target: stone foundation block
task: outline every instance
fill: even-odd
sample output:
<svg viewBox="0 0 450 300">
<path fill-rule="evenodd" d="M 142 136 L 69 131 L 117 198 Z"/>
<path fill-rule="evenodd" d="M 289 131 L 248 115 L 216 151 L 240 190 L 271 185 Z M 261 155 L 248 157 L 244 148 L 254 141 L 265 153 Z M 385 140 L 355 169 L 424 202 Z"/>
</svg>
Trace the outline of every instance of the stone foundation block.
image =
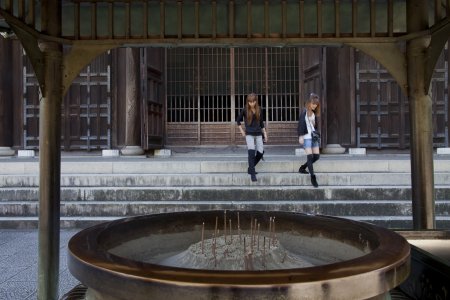
<svg viewBox="0 0 450 300">
<path fill-rule="evenodd" d="M 352 155 L 366 155 L 366 148 L 349 148 L 349 154 Z"/>
</svg>

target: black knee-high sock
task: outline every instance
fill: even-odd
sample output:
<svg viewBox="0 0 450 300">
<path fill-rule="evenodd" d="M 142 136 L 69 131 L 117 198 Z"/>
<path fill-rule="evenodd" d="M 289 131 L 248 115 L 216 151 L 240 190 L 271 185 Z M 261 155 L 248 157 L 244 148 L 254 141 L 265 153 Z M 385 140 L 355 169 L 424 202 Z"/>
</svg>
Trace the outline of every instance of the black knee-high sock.
<svg viewBox="0 0 450 300">
<path fill-rule="evenodd" d="M 315 163 L 318 159 L 319 161 L 320 155 L 320 154 L 312 154 L 312 163 Z M 302 169 L 306 169 L 308 166 L 308 161 L 306 162 L 302 165 L 301 166 Z"/>
<path fill-rule="evenodd" d="M 313 164 L 313 154 L 308 154 L 307 157 L 307 164 L 308 170 L 310 174 L 310 175 L 314 175 Z"/>
<path fill-rule="evenodd" d="M 251 180 L 253 181 L 257 181 L 256 175 L 255 172 L 255 150 L 248 150 L 248 163 L 249 167 L 248 168 L 248 172 L 251 176 Z"/>
<path fill-rule="evenodd" d="M 313 154 L 313 163 L 314 163 L 319 160 L 320 156 L 320 154 Z"/>
<path fill-rule="evenodd" d="M 262 153 L 258 151 L 256 152 L 255 161 L 255 167 L 258 164 L 261 159 L 264 160 L 263 156 L 264 154 L 264 150 Z"/>
</svg>

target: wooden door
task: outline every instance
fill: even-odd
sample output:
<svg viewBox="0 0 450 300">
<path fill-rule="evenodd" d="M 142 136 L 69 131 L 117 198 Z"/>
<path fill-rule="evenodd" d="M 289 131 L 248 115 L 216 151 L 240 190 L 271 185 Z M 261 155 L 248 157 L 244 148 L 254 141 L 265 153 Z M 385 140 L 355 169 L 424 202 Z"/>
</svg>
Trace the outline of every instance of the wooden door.
<svg viewBox="0 0 450 300">
<path fill-rule="evenodd" d="M 142 115 L 143 124 L 142 137 L 142 146 L 144 150 L 160 148 L 164 145 L 164 126 L 165 114 L 163 84 L 163 74 L 162 70 L 163 66 L 163 59 L 164 55 L 161 49 L 149 48 L 151 49 L 141 49 L 141 81 Z"/>
<path fill-rule="evenodd" d="M 409 148 L 410 137 L 409 103 L 407 98 L 391 75 L 375 60 L 360 51 L 356 51 L 355 59 L 356 91 L 357 147 L 378 148 L 376 149 L 391 148 L 403 149 Z M 442 52 L 434 71 L 431 82 L 430 91 L 433 108 L 433 147 L 449 147 L 449 125 L 448 118 L 449 114 L 448 61 L 448 43 Z"/>
<path fill-rule="evenodd" d="M 73 83 L 64 99 L 62 121 L 63 127 L 62 134 L 64 150 L 84 150 L 107 149 L 111 148 L 111 71 L 111 57 L 109 51 L 95 59 L 86 67 L 80 73 Z"/>
<path fill-rule="evenodd" d="M 64 151 L 75 150 L 94 150 L 111 148 L 111 71 L 111 60 L 109 52 L 99 56 L 83 69 L 72 84 L 63 100 L 62 107 L 62 140 L 61 144 Z M 23 116 L 23 131 L 24 149 L 38 149 L 39 145 L 39 103 L 42 96 L 34 72 L 28 59 L 24 52 L 23 57 L 24 64 L 23 73 Z"/>
<path fill-rule="evenodd" d="M 167 50 L 167 65 L 166 69 L 167 83 L 166 105 L 167 109 L 166 134 L 166 141 L 168 145 L 227 145 L 231 143 L 234 132 L 234 98 L 231 93 L 230 49 L 222 48 L 176 48 Z"/>
<path fill-rule="evenodd" d="M 305 83 L 309 89 L 311 82 L 322 88 L 321 77 L 322 71 L 321 55 L 319 65 L 304 70 L 307 74 L 305 82 L 299 80 L 302 73 L 300 48 L 295 47 L 277 48 L 254 47 L 248 48 L 172 49 L 167 50 L 167 123 L 166 132 L 168 145 L 233 145 L 245 143 L 236 127 L 236 117 L 244 106 L 246 95 L 253 92 L 258 95 L 260 104 L 263 109 L 266 126 L 270 136 L 269 144 L 291 145 L 298 143 L 297 126 L 301 89 Z M 312 68 L 314 76 L 308 76 Z"/>
<path fill-rule="evenodd" d="M 297 130 L 297 126 L 300 100 L 299 96 L 301 85 L 299 81 L 300 73 L 300 48 L 295 47 L 277 48 L 266 48 L 241 48 L 231 49 L 232 69 L 232 75 L 231 86 L 234 109 L 234 114 L 233 123 L 241 110 L 244 108 L 246 97 L 249 93 L 256 93 L 259 98 L 259 103 L 263 111 L 266 129 L 269 136 L 269 145 L 292 145 L 298 143 Z M 242 137 L 237 127 L 233 124 L 234 130 L 233 131 L 235 144 L 245 144 L 245 140 Z"/>
<path fill-rule="evenodd" d="M 357 135 L 357 147 L 378 148 L 376 149 L 389 148 L 397 148 L 402 149 L 406 148 L 409 143 L 409 114 L 408 99 L 401 91 L 399 86 L 389 73 L 375 60 L 360 51 L 356 51 L 356 72 L 356 93 Z"/>
<path fill-rule="evenodd" d="M 23 84 L 22 96 L 23 106 L 23 149 L 36 150 L 39 148 L 39 104 L 42 97 L 38 82 L 34 74 L 34 71 L 29 60 L 26 56 L 22 48 L 21 47 L 23 64 L 23 78 L 22 76 Z"/>
<path fill-rule="evenodd" d="M 433 124 L 433 143 L 434 147 L 450 147 L 450 132 L 449 128 L 450 124 L 450 95 L 449 86 L 450 82 L 449 69 L 449 59 L 450 55 L 449 50 L 449 43 L 447 43 L 440 56 L 434 70 L 431 82 L 430 91 L 432 99 L 432 110 L 433 116 L 432 120 Z"/>
<path fill-rule="evenodd" d="M 301 52 L 301 88 L 300 99 L 301 97 L 300 106 L 300 111 L 302 111 L 305 105 L 306 100 L 309 98 L 310 93 L 318 94 L 320 98 L 321 108 L 321 113 L 318 119 L 318 126 L 317 130 L 321 132 L 321 147 L 325 146 L 324 142 L 327 141 L 327 135 L 326 130 L 327 126 L 326 109 L 326 81 L 323 79 L 326 78 L 326 68 L 325 53 L 326 49 L 323 47 L 318 47 L 312 48 L 303 48 Z"/>
</svg>

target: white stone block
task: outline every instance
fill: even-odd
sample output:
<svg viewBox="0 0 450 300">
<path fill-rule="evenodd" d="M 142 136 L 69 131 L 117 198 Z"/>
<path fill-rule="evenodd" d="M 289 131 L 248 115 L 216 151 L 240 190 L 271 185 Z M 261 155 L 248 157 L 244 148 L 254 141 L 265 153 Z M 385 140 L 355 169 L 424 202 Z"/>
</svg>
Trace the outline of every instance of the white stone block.
<svg viewBox="0 0 450 300">
<path fill-rule="evenodd" d="M 33 150 L 18 150 L 18 157 L 34 157 L 35 155 L 35 151 Z"/>
<path fill-rule="evenodd" d="M 9 147 L 0 147 L 0 156 L 13 156 L 15 153 L 15 151 Z"/>
<path fill-rule="evenodd" d="M 139 146 L 125 146 L 125 147 L 121 149 L 121 154 L 125 156 L 137 156 L 142 155 L 144 154 L 144 150 Z"/>
<path fill-rule="evenodd" d="M 170 157 L 171 155 L 171 150 L 169 149 L 155 149 L 154 152 L 154 156 L 163 157 Z"/>
<path fill-rule="evenodd" d="M 120 153 L 118 149 L 106 149 L 102 150 L 102 156 L 105 157 L 119 157 L 120 155 Z"/>
<path fill-rule="evenodd" d="M 352 155 L 366 155 L 366 148 L 349 148 L 349 154 Z"/>
<path fill-rule="evenodd" d="M 345 148 L 338 144 L 329 144 L 324 148 L 322 149 L 322 153 L 327 154 L 343 154 L 346 152 L 346 148 Z"/>
<path fill-rule="evenodd" d="M 446 147 L 448 148 L 437 148 L 437 154 L 442 155 L 450 155 L 450 147 Z"/>
<path fill-rule="evenodd" d="M 296 148 L 295 151 L 295 156 L 302 156 L 306 155 L 304 148 Z"/>
</svg>

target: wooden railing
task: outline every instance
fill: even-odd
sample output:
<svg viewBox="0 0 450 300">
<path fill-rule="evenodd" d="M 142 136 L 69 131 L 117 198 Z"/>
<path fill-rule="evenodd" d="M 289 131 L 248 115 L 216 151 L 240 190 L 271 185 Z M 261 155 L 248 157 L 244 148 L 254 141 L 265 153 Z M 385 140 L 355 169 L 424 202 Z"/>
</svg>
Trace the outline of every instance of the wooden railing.
<svg viewBox="0 0 450 300">
<path fill-rule="evenodd" d="M 62 0 L 62 37 L 69 40 L 118 40 L 130 42 L 181 43 L 197 42 L 213 43 L 251 40 L 255 42 L 269 40 L 291 42 L 313 41 L 318 39 L 333 42 L 345 39 L 386 39 L 398 37 L 406 33 L 406 0 L 319 0 L 315 1 L 295 0 L 236 0 L 232 1 L 216 0 L 203 1 L 197 0 Z M 0 0 L 1 13 L 17 19 L 39 33 L 41 30 L 41 1 L 33 0 Z M 444 19 L 450 17 L 450 0 L 435 0 L 430 2 L 430 27 Z"/>
</svg>

